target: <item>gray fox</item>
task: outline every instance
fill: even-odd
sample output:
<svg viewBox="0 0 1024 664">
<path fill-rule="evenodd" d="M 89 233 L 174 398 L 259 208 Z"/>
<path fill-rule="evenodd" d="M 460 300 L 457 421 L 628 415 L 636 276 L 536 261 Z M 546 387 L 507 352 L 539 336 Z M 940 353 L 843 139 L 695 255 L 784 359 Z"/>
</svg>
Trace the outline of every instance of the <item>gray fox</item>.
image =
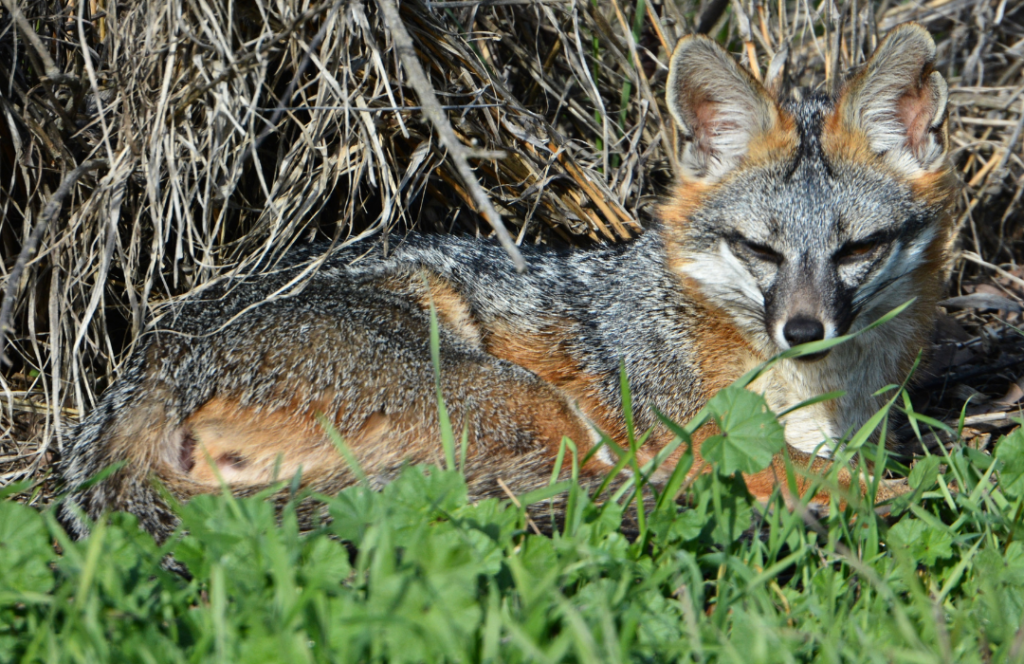
<svg viewBox="0 0 1024 664">
<path fill-rule="evenodd" d="M 879 409 L 876 390 L 905 377 L 930 334 L 954 239 L 952 210 L 957 181 L 947 160 L 946 83 L 933 68 L 936 46 L 924 27 L 909 23 L 892 30 L 866 65 L 833 97 L 807 93 L 801 100 L 781 101 L 710 38 L 695 35 L 681 40 L 671 58 L 666 104 L 687 141 L 681 158 L 685 173 L 659 212 L 659 223 L 629 244 L 562 252 L 523 248 L 529 270 L 518 274 L 500 247 L 488 241 L 413 234 L 387 255 L 379 245 L 332 250 L 314 244 L 293 251 L 273 271 L 223 284 L 186 299 L 143 338 L 122 375 L 78 427 L 60 465 L 70 493 L 60 517 L 75 536 L 107 510 L 132 511 L 157 538 L 167 537 L 177 523 L 154 479 L 178 500 L 221 490 L 221 478 L 238 494 L 251 494 L 299 472 L 304 487 L 335 493 L 357 479 L 320 422 L 325 417 L 342 436 L 374 486 L 383 486 L 409 464 L 441 460 L 440 431 L 430 347 L 430 304 L 437 308 L 442 389 L 454 430 L 469 434 L 465 470 L 471 498 L 503 496 L 502 482 L 517 494 L 547 485 L 563 435 L 575 441 L 582 457 L 606 435 L 622 446 L 627 438 L 620 391 L 620 361 L 629 376 L 637 429 L 655 430 L 639 453 L 644 464 L 674 438 L 653 411 L 686 423 L 715 393 L 755 366 L 791 346 L 855 332 L 904 302 L 914 301 L 899 317 L 819 356 L 781 361 L 755 383 L 776 413 L 821 393 L 844 389 L 845 396 L 791 412 L 783 418 L 788 458 L 815 469 L 827 468 L 831 450 Z M 785 460 L 781 454 L 767 470 L 744 478 L 755 497 L 765 498 L 785 482 Z M 616 461 L 604 446 L 580 470 L 581 483 L 599 483 Z M 272 299 L 312 260 L 324 261 L 299 293 Z M 693 448 L 716 432 L 710 423 L 695 432 Z M 117 462 L 125 463 L 96 484 L 85 482 Z M 652 478 L 664 483 L 680 450 Z"/>
</svg>

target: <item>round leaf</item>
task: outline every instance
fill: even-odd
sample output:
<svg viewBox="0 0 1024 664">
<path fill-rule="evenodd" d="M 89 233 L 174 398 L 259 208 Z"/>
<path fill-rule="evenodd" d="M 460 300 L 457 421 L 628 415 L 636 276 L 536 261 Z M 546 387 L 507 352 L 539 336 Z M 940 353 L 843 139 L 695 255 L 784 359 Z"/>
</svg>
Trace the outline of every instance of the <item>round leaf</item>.
<svg viewBox="0 0 1024 664">
<path fill-rule="evenodd" d="M 701 453 L 704 458 L 717 466 L 721 473 L 730 474 L 738 472 L 755 473 L 767 467 L 775 454 L 781 451 L 785 444 L 784 431 L 762 396 L 738 387 L 730 386 L 720 392 L 707 404 L 721 433 L 706 440 L 701 447 Z"/>
</svg>

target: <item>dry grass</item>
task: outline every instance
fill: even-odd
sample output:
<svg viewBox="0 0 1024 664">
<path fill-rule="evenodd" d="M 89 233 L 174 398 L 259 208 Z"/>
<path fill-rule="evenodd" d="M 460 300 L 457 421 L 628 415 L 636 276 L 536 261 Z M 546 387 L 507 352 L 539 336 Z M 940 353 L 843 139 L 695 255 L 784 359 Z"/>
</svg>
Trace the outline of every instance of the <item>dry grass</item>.
<svg viewBox="0 0 1024 664">
<path fill-rule="evenodd" d="M 200 0 L 72 1 L 0 0 L 0 286 L 4 291 L 0 345 L 10 361 L 0 369 L 0 486 L 29 476 L 41 480 L 78 414 L 90 409 L 148 323 L 174 299 L 221 278 L 246 272 L 312 237 L 343 244 L 372 235 L 383 241 L 408 229 L 483 234 L 507 227 L 511 241 L 582 245 L 635 237 L 672 179 L 678 142 L 662 101 L 668 54 L 678 38 L 697 29 L 713 33 L 764 77 L 784 76 L 793 85 L 835 88 L 844 73 L 861 64 L 886 30 L 907 19 L 925 23 L 940 44 L 940 69 L 950 82 L 953 155 L 963 174 L 963 245 L 979 260 L 1014 273 L 1020 260 L 1024 226 L 1020 213 L 1024 173 L 1020 144 L 1024 115 L 1024 11 L 1017 1 L 933 0 L 927 4 L 825 0 L 671 2 L 500 0 L 493 2 L 403 2 L 396 15 L 394 0 L 327 2 Z M 956 288 L 970 290 L 992 269 L 968 260 L 958 272 Z M 960 326 L 971 339 L 995 338 L 968 308 Z M 1024 302 L 1010 280 L 1002 294 Z"/>
</svg>

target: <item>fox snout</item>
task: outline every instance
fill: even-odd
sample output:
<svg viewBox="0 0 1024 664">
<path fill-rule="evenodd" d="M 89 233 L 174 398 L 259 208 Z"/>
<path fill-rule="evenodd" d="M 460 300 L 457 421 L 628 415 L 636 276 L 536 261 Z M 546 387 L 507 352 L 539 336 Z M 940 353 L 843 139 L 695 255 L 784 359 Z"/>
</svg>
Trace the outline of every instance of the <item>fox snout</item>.
<svg viewBox="0 0 1024 664">
<path fill-rule="evenodd" d="M 803 316 L 796 316 L 786 321 L 783 327 L 783 336 L 791 347 L 824 339 L 825 335 L 825 328 L 822 322 L 814 318 Z M 827 351 L 808 356 L 804 356 L 799 359 L 817 359 L 826 355 Z"/>
<path fill-rule="evenodd" d="M 851 307 L 843 288 L 839 287 L 835 275 L 826 270 L 807 269 L 806 263 L 804 269 L 792 272 L 782 269 L 779 281 L 766 295 L 766 330 L 781 351 L 804 344 L 835 337 L 845 333 L 852 323 Z M 830 351 L 826 350 L 794 359 L 810 362 L 824 358 Z"/>
<path fill-rule="evenodd" d="M 769 318 L 768 333 L 780 350 L 785 350 L 808 343 L 818 341 L 835 336 L 835 326 L 828 321 L 823 320 L 824 316 L 808 313 L 804 310 L 800 312 L 782 312 L 774 318 L 769 310 Z M 802 361 L 815 361 L 823 358 L 830 352 L 827 350 L 794 358 Z"/>
</svg>

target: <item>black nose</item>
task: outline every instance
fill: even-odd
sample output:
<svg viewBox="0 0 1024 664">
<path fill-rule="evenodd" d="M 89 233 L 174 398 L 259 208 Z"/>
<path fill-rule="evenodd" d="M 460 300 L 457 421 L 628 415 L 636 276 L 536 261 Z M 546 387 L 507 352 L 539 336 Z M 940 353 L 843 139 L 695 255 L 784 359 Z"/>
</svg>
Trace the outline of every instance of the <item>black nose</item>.
<svg viewBox="0 0 1024 664">
<path fill-rule="evenodd" d="M 811 318 L 803 317 L 796 317 L 788 321 L 783 328 L 783 333 L 786 340 L 791 346 L 794 346 L 823 339 L 825 334 L 824 327 L 820 321 Z"/>
</svg>

